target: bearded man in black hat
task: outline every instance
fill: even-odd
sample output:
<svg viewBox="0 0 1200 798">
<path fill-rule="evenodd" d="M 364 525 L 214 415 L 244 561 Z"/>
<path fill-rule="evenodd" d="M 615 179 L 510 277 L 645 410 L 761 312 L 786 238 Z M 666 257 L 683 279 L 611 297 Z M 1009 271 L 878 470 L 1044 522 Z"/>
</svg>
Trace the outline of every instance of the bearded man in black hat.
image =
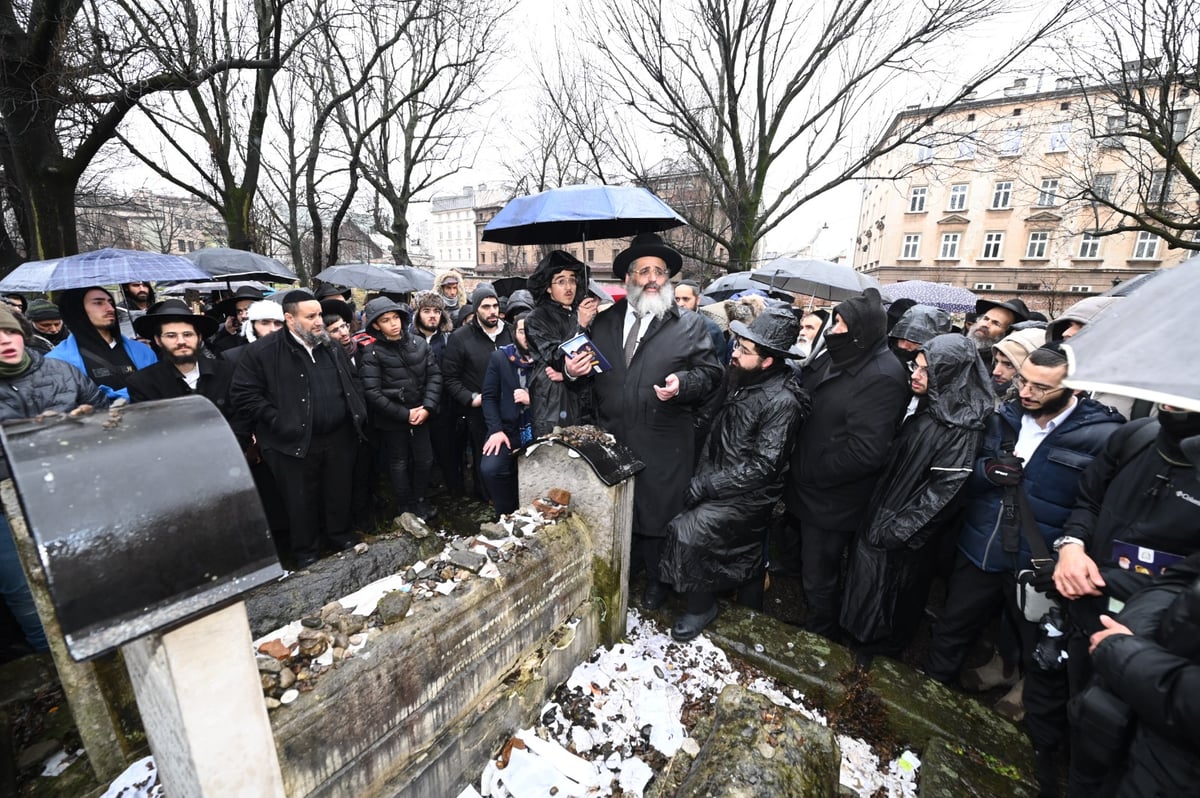
<svg viewBox="0 0 1200 798">
<path fill-rule="evenodd" d="M 1030 312 L 1024 302 L 1017 297 L 999 302 L 985 299 L 978 300 L 976 304 L 977 317 L 968 330 L 968 337 L 976 346 L 989 370 L 992 365 L 992 350 L 995 344 L 1007 336 L 1015 324 L 1029 320 Z"/>
<path fill-rule="evenodd" d="M 670 588 L 660 580 L 659 561 L 667 525 L 683 508 L 683 497 L 694 471 L 697 414 L 720 383 L 722 370 L 700 314 L 681 312 L 675 303 L 671 278 L 682 269 L 682 256 L 655 234 L 641 234 L 614 259 L 613 274 L 624 281 L 628 296 L 597 316 L 592 325 L 592 341 L 613 367 L 608 372 L 591 376 L 587 354 L 564 361 L 568 378 L 591 380 L 598 424 L 628 446 L 647 467 L 636 478 L 631 563 L 643 566 L 648 574 L 642 605 L 650 610 L 663 606 Z"/>
<path fill-rule="evenodd" d="M 307 290 L 290 290 L 282 299 L 286 328 L 247 345 L 234 373 L 231 397 L 236 409 L 252 421 L 257 442 L 279 488 L 289 517 L 290 543 L 296 567 L 304 568 L 316 561 L 323 536 L 332 550 L 344 550 L 356 542 L 350 530 L 353 469 L 366 418 L 366 405 L 357 373 L 342 348 L 332 343 L 324 328 L 321 303 Z"/>
<path fill-rule="evenodd" d="M 660 568 L 661 578 L 687 597 L 686 613 L 679 616 L 670 633 L 678 642 L 693 639 L 717 616 L 716 594 L 737 589 L 739 602 L 761 609 L 765 563 L 764 543 L 773 508 L 782 495 L 784 475 L 796 436 L 811 403 L 785 359 L 800 356 L 794 345 L 799 333 L 799 322 L 787 307 L 770 306 L 748 327 L 738 320 L 730 323 L 735 343 L 727 373 L 727 392 L 703 446 L 699 464 L 685 492 L 685 508 L 668 526 Z"/>
<path fill-rule="evenodd" d="M 250 306 L 255 302 L 263 300 L 264 294 L 251 286 L 244 285 L 239 287 L 235 293 L 215 305 L 214 309 L 224 321 L 214 335 L 208 339 L 208 345 L 213 352 L 219 354 L 233 348 L 246 345 L 247 340 L 242 334 L 242 326 L 247 319 Z"/>
<path fill-rule="evenodd" d="M 228 397 L 234 367 L 232 363 L 201 356 L 202 340 L 216 332 L 218 323 L 210 317 L 193 314 L 185 303 L 177 299 L 168 299 L 157 303 L 132 323 L 139 337 L 152 341 L 159 358 L 158 362 L 131 375 L 128 381 L 131 401 L 136 402 L 180 397 L 198 393 L 211 401 L 233 425 L 233 413 Z"/>
<path fill-rule="evenodd" d="M 864 515 L 909 401 L 909 374 L 887 345 L 887 319 L 878 290 L 869 287 L 862 295 L 842 302 L 835 308 L 831 326 L 824 336 L 825 353 L 805 366 L 801 378 L 814 403 L 794 449 L 785 497 L 789 524 L 780 543 L 783 570 L 792 567 L 798 540 L 807 610 L 806 629 L 832 639 L 837 636 L 841 596 L 841 570 L 850 542 Z"/>
</svg>

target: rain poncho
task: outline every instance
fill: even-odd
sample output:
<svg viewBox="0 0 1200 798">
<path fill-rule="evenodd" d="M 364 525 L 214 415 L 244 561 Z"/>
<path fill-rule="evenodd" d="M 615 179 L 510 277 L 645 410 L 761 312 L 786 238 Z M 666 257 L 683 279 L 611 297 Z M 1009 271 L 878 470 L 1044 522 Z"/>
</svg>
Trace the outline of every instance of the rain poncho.
<svg viewBox="0 0 1200 798">
<path fill-rule="evenodd" d="M 862 644 L 890 639 L 902 650 L 924 604 L 934 547 L 925 548 L 953 519 L 960 493 L 970 475 L 986 421 L 993 408 L 991 380 L 970 339 L 951 333 L 930 339 L 922 349 L 928 361 L 928 391 L 917 412 L 905 422 L 891 447 L 886 464 L 877 481 L 865 521 L 859 529 L 848 572 L 841 615 L 841 626 Z M 896 618 L 898 610 L 909 615 L 915 607 L 917 618 Z"/>
<path fill-rule="evenodd" d="M 564 251 L 554 250 L 543 259 L 528 280 L 528 287 L 537 305 L 526 317 L 525 325 L 528 348 L 535 364 L 531 371 L 531 393 L 534 437 L 550 434 L 555 427 L 589 423 L 590 419 L 586 401 L 586 383 L 568 380 L 552 381 L 545 372 L 547 366 L 564 374 L 564 354 L 560 345 L 583 331 L 578 323 L 577 306 L 587 295 L 583 263 Z M 565 270 L 573 271 L 576 279 L 576 292 L 572 307 L 566 307 L 554 301 L 547 292 L 554 275 Z"/>
</svg>

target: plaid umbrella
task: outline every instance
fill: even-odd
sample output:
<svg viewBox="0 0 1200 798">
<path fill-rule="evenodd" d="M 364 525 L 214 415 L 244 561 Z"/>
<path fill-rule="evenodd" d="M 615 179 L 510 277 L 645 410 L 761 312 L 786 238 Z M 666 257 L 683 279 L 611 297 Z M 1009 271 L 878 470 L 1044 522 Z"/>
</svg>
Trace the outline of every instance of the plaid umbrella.
<svg viewBox="0 0 1200 798">
<path fill-rule="evenodd" d="M 950 313 L 959 312 L 974 312 L 978 296 L 967 289 L 946 284 L 917 280 L 911 280 L 884 286 L 880 292 L 892 302 L 904 298 L 910 299 L 920 304 L 938 307 Z"/>
<path fill-rule="evenodd" d="M 151 252 L 108 248 L 57 259 L 27 262 L 19 266 L 0 281 L 0 290 L 16 292 L 45 292 L 93 286 L 107 286 L 139 281 L 166 281 L 205 280 L 209 277 L 204 271 L 183 257 Z"/>
</svg>

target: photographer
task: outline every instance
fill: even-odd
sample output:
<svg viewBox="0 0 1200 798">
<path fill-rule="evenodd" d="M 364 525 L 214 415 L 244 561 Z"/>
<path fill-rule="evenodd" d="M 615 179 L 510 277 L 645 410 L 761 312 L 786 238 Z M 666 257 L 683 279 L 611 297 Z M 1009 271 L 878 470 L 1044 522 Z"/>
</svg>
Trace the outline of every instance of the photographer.
<svg viewBox="0 0 1200 798">
<path fill-rule="evenodd" d="M 1200 442 L 1200 414 L 1161 405 L 1157 419 L 1139 419 L 1113 435 L 1104 452 L 1083 475 L 1078 502 L 1055 545 L 1059 557 L 1054 574 L 1055 587 L 1067 601 L 1072 622 L 1080 631 L 1070 642 L 1073 686 L 1083 686 L 1090 677 L 1089 660 L 1083 653 L 1087 635 L 1104 632 L 1101 614 L 1115 614 L 1129 597 L 1152 584 L 1163 569 L 1200 552 L 1200 478 L 1196 477 L 1200 457 L 1185 441 Z M 1089 794 L 1097 788 L 1104 773 L 1094 765 L 1074 759 L 1071 772 L 1072 794 Z M 1065 688 L 1057 691 L 1062 705 L 1068 701 Z"/>
<path fill-rule="evenodd" d="M 1200 555 L 1195 553 L 1132 598 L 1116 620 L 1102 615 L 1103 628 L 1090 638 L 1091 659 L 1101 683 L 1090 688 L 1072 702 L 1072 733 L 1073 765 L 1087 763 L 1099 775 L 1087 795 L 1114 795 L 1120 798 L 1144 796 L 1200 796 L 1200 577 Z M 1131 736 L 1127 751 L 1113 747 Z M 1072 781 L 1072 795 L 1082 795 L 1081 786 Z"/>
</svg>

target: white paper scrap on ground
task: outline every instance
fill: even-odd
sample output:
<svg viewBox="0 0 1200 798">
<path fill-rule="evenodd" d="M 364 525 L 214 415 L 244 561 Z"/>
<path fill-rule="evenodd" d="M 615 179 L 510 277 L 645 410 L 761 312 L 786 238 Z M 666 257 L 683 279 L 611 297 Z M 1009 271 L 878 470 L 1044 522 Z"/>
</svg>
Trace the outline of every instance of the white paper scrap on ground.
<svg viewBox="0 0 1200 798">
<path fill-rule="evenodd" d="M 165 794 L 158 780 L 156 764 L 152 756 L 147 756 L 133 763 L 111 783 L 101 798 L 164 798 Z"/>
</svg>

